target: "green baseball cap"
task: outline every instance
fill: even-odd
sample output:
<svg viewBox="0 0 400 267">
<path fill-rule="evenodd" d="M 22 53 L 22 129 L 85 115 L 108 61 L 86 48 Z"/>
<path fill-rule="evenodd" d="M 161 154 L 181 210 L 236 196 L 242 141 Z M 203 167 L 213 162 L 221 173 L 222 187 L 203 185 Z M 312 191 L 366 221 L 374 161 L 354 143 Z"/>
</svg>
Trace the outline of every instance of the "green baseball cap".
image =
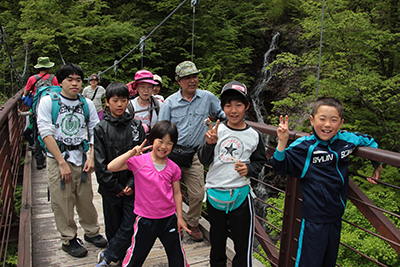
<svg viewBox="0 0 400 267">
<path fill-rule="evenodd" d="M 177 81 L 183 77 L 191 75 L 200 73 L 200 70 L 197 69 L 195 64 L 191 61 L 184 61 L 177 65 L 176 69 L 176 73 L 175 78 Z"/>
<path fill-rule="evenodd" d="M 36 65 L 33 67 L 37 69 L 42 68 L 49 68 L 53 67 L 55 63 L 51 62 L 50 61 L 49 57 L 39 57 L 37 61 L 37 65 Z"/>
</svg>

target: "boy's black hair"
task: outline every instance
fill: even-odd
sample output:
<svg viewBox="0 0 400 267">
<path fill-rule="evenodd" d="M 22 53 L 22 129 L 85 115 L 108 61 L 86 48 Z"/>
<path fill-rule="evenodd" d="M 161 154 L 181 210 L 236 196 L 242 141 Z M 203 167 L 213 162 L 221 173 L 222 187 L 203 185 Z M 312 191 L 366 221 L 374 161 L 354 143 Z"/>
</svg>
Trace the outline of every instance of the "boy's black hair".
<svg viewBox="0 0 400 267">
<path fill-rule="evenodd" d="M 318 112 L 319 107 L 323 105 L 335 107 L 337 110 L 341 119 L 343 119 L 344 113 L 344 108 L 342 102 L 336 98 L 330 97 L 321 97 L 317 99 L 313 106 L 311 115 L 314 117 Z"/>
<path fill-rule="evenodd" d="M 56 74 L 56 75 L 58 82 L 59 83 L 61 84 L 63 80 L 67 78 L 70 75 L 76 74 L 76 75 L 80 76 L 83 81 L 84 76 L 84 72 L 83 72 L 82 68 L 77 65 L 70 63 L 72 64 L 63 65 L 59 68 Z"/>
<path fill-rule="evenodd" d="M 239 92 L 235 90 L 226 90 L 221 96 L 221 105 L 222 109 L 224 108 L 225 104 L 229 103 L 232 101 L 239 101 L 241 102 L 247 107 L 249 103 L 249 100 L 244 95 Z"/>
<path fill-rule="evenodd" d="M 178 137 L 178 131 L 176 125 L 172 122 L 167 120 L 163 120 L 158 122 L 151 128 L 151 130 L 147 139 L 150 145 L 153 145 L 155 139 L 160 138 L 158 139 L 162 139 L 166 134 L 169 134 L 170 138 L 173 143 L 173 147 L 175 147 L 177 143 Z"/>
<path fill-rule="evenodd" d="M 106 89 L 106 97 L 107 101 L 109 101 L 111 97 L 115 96 L 120 97 L 129 98 L 129 90 L 125 83 L 119 82 L 113 82 L 109 84 Z"/>
</svg>

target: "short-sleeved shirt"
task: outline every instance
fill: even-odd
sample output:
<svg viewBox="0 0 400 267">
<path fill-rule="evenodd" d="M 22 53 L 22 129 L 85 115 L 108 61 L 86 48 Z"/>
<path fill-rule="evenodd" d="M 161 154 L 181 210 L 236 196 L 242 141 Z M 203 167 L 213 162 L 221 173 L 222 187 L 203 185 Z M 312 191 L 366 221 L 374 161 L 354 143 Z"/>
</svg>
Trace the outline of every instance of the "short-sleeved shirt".
<svg viewBox="0 0 400 267">
<path fill-rule="evenodd" d="M 30 76 L 25 87 L 25 90 L 29 92 L 32 91 L 33 95 L 35 95 L 36 91 L 36 85 L 35 87 L 36 79 L 35 75 L 31 75 L 33 76 Z M 50 76 L 52 74 L 38 74 L 43 80 L 47 80 Z M 58 80 L 57 79 L 55 75 L 52 82 L 54 84 L 52 85 L 59 86 Z"/>
<path fill-rule="evenodd" d="M 87 104 L 90 112 L 89 122 L 86 124 L 84 111 L 83 107 L 76 108 L 80 103 L 80 99 L 70 99 L 65 97 L 60 94 L 60 99 L 63 105 L 63 108 L 61 108 L 55 124 L 52 124 L 52 118 L 51 114 L 52 106 L 52 100 L 49 94 L 42 98 L 38 107 L 37 119 L 38 129 L 42 138 L 51 135 L 53 136 L 56 142 L 60 142 L 69 145 L 79 145 L 86 137 L 86 127 L 88 127 L 89 141 L 90 145 L 94 143 L 93 131 L 95 126 L 99 121 L 98 116 L 93 103 L 91 100 L 87 100 Z M 78 166 L 82 166 L 82 151 L 78 150 L 71 150 L 67 161 L 73 163 Z M 47 156 L 52 157 L 51 153 L 47 152 Z M 65 152 L 63 152 L 63 156 L 65 156 Z"/>
<path fill-rule="evenodd" d="M 160 109 L 159 120 L 168 120 L 176 124 L 179 134 L 177 144 L 186 147 L 195 147 L 199 145 L 203 138 L 208 128 L 203 125 L 203 120 L 211 116 L 224 119 L 226 118 L 225 114 L 221 108 L 220 101 L 215 95 L 208 91 L 197 89 L 191 101 L 186 100 L 182 95 L 182 88 L 179 91 L 173 94 L 166 99 Z"/>
<path fill-rule="evenodd" d="M 147 153 L 139 156 L 131 157 L 126 161 L 128 169 L 132 171 L 134 175 L 135 191 L 135 195 L 134 214 L 151 219 L 160 219 L 168 217 L 172 215 L 176 212 L 176 208 L 173 196 L 172 182 L 180 180 L 181 176 L 181 170 L 176 164 L 167 158 L 167 162 L 165 168 L 159 172 L 155 167 L 151 157 L 151 153 Z"/>
<path fill-rule="evenodd" d="M 95 96 L 93 100 L 92 100 L 94 93 L 96 89 L 94 90 L 90 87 L 92 86 L 89 86 L 85 87 L 82 93 L 82 95 L 89 99 L 93 101 L 94 104 L 96 108 L 97 113 L 98 112 L 102 110 L 102 97 L 106 92 L 106 90 L 101 86 L 97 86 L 97 88 L 98 88 Z"/>
</svg>

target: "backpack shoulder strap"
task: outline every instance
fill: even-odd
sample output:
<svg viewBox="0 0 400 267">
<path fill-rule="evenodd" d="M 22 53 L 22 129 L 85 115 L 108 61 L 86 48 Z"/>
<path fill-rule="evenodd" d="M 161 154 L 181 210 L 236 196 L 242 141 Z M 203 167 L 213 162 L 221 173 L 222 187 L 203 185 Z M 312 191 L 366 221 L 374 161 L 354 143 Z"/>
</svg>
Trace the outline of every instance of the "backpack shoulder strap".
<svg viewBox="0 0 400 267">
<path fill-rule="evenodd" d="M 134 112 L 135 114 L 134 108 L 132 102 L 134 100 L 129 100 L 128 106 L 127 107 L 129 112 L 132 118 L 133 117 L 134 119 Z"/>
<path fill-rule="evenodd" d="M 50 74 L 49 78 L 46 80 L 49 80 L 53 86 L 53 82 L 54 76 L 53 74 Z"/>
<path fill-rule="evenodd" d="M 52 120 L 52 124 L 55 125 L 56 121 L 57 120 L 60 109 L 62 103 L 60 98 L 57 99 L 52 97 L 52 107 L 51 112 Z"/>
<path fill-rule="evenodd" d="M 153 101 L 156 108 L 155 111 L 156 109 L 156 113 L 157 117 L 159 114 L 160 106 L 158 100 L 152 95 L 150 96 L 152 100 Z"/>
<path fill-rule="evenodd" d="M 42 91 L 47 91 L 47 94 L 50 95 L 52 102 L 51 116 L 52 118 L 52 124 L 55 124 L 59 113 L 61 104 L 62 104 L 60 95 L 56 92 L 51 91 L 51 88 L 49 87 L 45 87 L 43 88 L 44 90 Z"/>
<path fill-rule="evenodd" d="M 83 105 L 82 106 L 84 111 L 85 121 L 88 122 L 89 122 L 90 117 L 90 113 L 88 105 L 85 97 L 84 97 L 80 94 L 78 95 L 80 102 L 83 102 Z"/>
</svg>

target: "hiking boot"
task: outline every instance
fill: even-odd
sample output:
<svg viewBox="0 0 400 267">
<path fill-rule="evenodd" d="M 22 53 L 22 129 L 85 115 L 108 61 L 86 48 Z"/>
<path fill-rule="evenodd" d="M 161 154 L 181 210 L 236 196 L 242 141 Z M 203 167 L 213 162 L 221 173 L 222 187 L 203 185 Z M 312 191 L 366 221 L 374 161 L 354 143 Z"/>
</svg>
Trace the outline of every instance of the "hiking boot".
<svg viewBox="0 0 400 267">
<path fill-rule="evenodd" d="M 189 230 L 191 230 L 191 234 L 190 234 L 192 238 L 195 242 L 198 242 L 203 241 L 203 234 L 200 230 L 198 226 L 194 227 L 190 226 L 188 226 Z"/>
<path fill-rule="evenodd" d="M 44 163 L 40 165 L 36 165 L 37 170 L 40 170 L 46 167 L 46 163 Z"/>
<path fill-rule="evenodd" d="M 96 247 L 105 248 L 107 245 L 108 244 L 106 239 L 101 235 L 100 234 L 91 238 L 86 235 L 84 235 L 84 240 L 88 242 L 93 243 Z"/>
<path fill-rule="evenodd" d="M 62 250 L 70 254 L 71 256 L 76 257 L 82 257 L 86 256 L 88 252 L 87 249 L 82 246 L 83 242 L 78 238 L 75 237 L 75 238 L 69 241 L 69 245 L 62 244 Z"/>
<path fill-rule="evenodd" d="M 107 266 L 111 266 L 110 264 L 111 262 L 105 257 L 104 252 L 105 251 L 103 251 L 98 254 L 98 265 L 97 263 L 96 267 Z"/>
</svg>

